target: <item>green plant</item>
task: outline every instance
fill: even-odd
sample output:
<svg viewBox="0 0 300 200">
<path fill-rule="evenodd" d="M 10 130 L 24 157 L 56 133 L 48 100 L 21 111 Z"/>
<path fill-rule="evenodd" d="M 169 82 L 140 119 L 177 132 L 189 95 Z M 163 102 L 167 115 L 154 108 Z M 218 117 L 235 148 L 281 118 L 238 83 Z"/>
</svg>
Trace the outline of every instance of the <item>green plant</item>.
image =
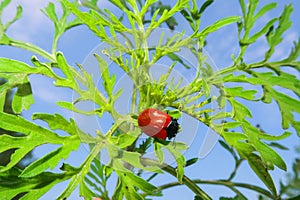
<svg viewBox="0 0 300 200">
<path fill-rule="evenodd" d="M 300 82 L 295 75 L 289 73 L 283 68 L 295 68 L 299 73 L 300 67 L 299 57 L 300 43 L 296 42 L 289 56 L 283 60 L 271 60 L 278 44 L 282 43 L 283 33 L 291 26 L 290 15 L 293 9 L 292 5 L 287 5 L 280 16 L 269 21 L 257 33 L 253 29 L 255 22 L 275 7 L 277 3 L 270 3 L 257 10 L 259 0 L 249 0 L 247 6 L 244 0 L 239 0 L 243 16 L 232 16 L 219 20 L 200 30 L 202 15 L 213 1 L 207 0 L 200 7 L 195 0 L 179 0 L 172 6 L 167 6 L 154 0 L 142 1 L 111 0 L 110 2 L 122 11 L 123 15 L 119 17 L 108 10 L 103 10 L 97 6 L 97 0 L 84 0 L 79 3 L 61 0 L 62 14 L 59 18 L 55 5 L 51 2 L 43 11 L 54 24 L 55 31 L 51 53 L 31 44 L 22 42 L 9 37 L 6 32 L 10 25 L 21 17 L 22 8 L 18 7 L 15 18 L 6 24 L 0 23 L 0 44 L 17 47 L 30 51 L 34 54 L 30 64 L 6 58 L 0 58 L 0 77 L 8 81 L 0 87 L 0 128 L 21 133 L 23 137 L 16 137 L 5 135 L 0 135 L 0 152 L 17 148 L 8 164 L 0 168 L 0 196 L 4 199 L 10 199 L 19 194 L 23 194 L 22 199 L 37 199 L 59 183 L 69 179 L 69 183 L 58 199 L 66 199 L 78 185 L 81 194 L 86 200 L 98 196 L 104 199 L 109 199 L 106 182 L 114 173 L 118 178 L 112 199 L 140 199 L 161 195 L 163 189 L 180 184 L 186 185 L 195 195 L 195 199 L 212 199 L 198 184 L 211 184 L 228 186 L 237 196 L 233 199 L 247 199 L 236 187 L 246 187 L 273 199 L 280 199 L 269 171 L 277 167 L 286 171 L 286 164 L 276 151 L 269 146 L 269 141 L 278 141 L 293 134 L 287 131 L 278 136 L 263 132 L 248 121 L 252 116 L 249 108 L 241 100 L 265 103 L 276 101 L 282 115 L 282 129 L 288 129 L 291 125 L 300 136 L 300 122 L 294 118 L 294 113 L 300 113 Z M 181 152 L 187 148 L 185 143 L 156 141 L 149 138 L 140 145 L 136 142 L 141 133 L 136 120 L 138 113 L 148 107 L 173 110 L 175 114 L 184 113 L 198 120 L 219 134 L 224 140 L 221 144 L 233 154 L 237 167 L 242 160 L 246 160 L 252 169 L 266 186 L 267 190 L 250 184 L 232 182 L 235 170 L 228 180 L 205 181 L 201 180 L 193 180 L 184 174 L 184 168 L 195 163 L 197 159 L 187 160 Z M 36 113 L 32 116 L 33 120 L 42 120 L 48 123 L 49 129 L 38 125 L 20 116 L 8 114 L 3 111 L 6 93 L 12 89 L 16 89 L 12 105 L 14 113 L 21 113 L 23 109 L 28 110 L 33 102 L 33 95 L 28 77 L 32 74 L 38 74 L 54 79 L 54 86 L 72 89 L 79 97 L 72 102 L 56 102 L 62 108 L 86 115 L 94 115 L 100 118 L 107 112 L 115 121 L 105 134 L 98 130 L 95 137 L 81 130 L 73 119 L 65 119 L 61 114 Z M 93 76 L 80 65 L 74 67 L 69 64 L 62 52 L 57 52 L 57 45 L 61 36 L 68 30 L 80 25 L 85 25 L 104 42 L 111 45 L 102 52 L 114 63 L 128 75 L 134 84 L 131 99 L 131 111 L 123 116 L 115 108 L 115 103 L 122 91 L 115 92 L 116 76 L 110 69 L 106 60 L 100 55 L 94 55 L 98 61 L 103 90 L 99 90 L 93 80 Z M 207 36 L 224 26 L 237 23 L 240 48 L 239 54 L 232 57 L 232 65 L 216 71 L 209 65 L 203 52 Z M 181 59 L 178 53 L 182 48 L 188 48 L 197 61 L 197 72 L 191 82 L 185 85 L 168 80 L 175 65 L 179 65 L 183 68 L 191 68 L 190 64 Z M 148 39 L 153 32 L 165 23 L 172 29 L 177 26 L 175 16 L 180 13 L 189 22 L 192 34 L 185 36 L 181 33 L 176 33 L 171 37 L 166 39 L 163 34 L 159 36 L 159 43 L 155 46 L 149 46 Z M 62 159 L 68 158 L 71 152 L 77 150 L 82 143 L 89 144 L 90 153 L 78 168 L 65 163 L 61 168 L 61 174 L 47 171 L 57 166 Z M 57 144 L 58 148 L 32 163 L 22 171 L 14 167 L 27 153 L 44 144 Z M 269 46 L 262 61 L 251 63 L 244 62 L 244 57 L 249 47 L 257 42 L 258 38 L 264 38 Z M 157 80 L 153 79 L 150 72 L 152 66 L 165 57 L 171 62 L 169 71 Z M 178 179 L 177 183 L 157 187 L 148 182 L 165 171 Z M 88 101 L 95 103 L 95 110 L 85 111 L 77 108 L 76 103 Z M 110 160 L 107 165 L 98 161 L 98 155 L 103 148 L 107 150 Z M 176 167 L 164 164 L 164 150 L 168 151 L 176 161 Z M 154 144 L 156 159 L 150 159 L 142 156 Z M 241 86 L 230 87 L 230 83 L 243 83 L 256 86 L 256 90 Z M 294 93 L 297 97 L 289 96 L 274 88 L 278 86 Z M 11 0 L 3 0 L 0 5 L 0 16 L 8 4 Z M 141 175 L 145 170 L 154 174 L 147 180 Z M 207 108 L 216 102 L 223 111 Z M 126 39 L 125 44 L 118 40 L 119 35 Z M 55 131 L 63 130 L 67 135 L 62 136 Z M 219 96 L 215 95 L 211 90 L 218 90 Z M 89 12 L 81 11 L 82 5 Z M 133 169 L 140 170 L 136 174 Z M 261 90 L 263 95 L 258 96 Z M 57 73 L 58 68 L 62 73 Z"/>
</svg>

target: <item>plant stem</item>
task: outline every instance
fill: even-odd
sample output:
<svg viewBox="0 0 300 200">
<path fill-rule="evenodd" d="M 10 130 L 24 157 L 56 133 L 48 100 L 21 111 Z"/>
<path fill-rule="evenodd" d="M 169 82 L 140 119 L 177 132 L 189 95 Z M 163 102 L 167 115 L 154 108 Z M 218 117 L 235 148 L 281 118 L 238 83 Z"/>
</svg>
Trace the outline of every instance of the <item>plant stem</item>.
<svg viewBox="0 0 300 200">
<path fill-rule="evenodd" d="M 44 50 L 32 44 L 24 42 L 18 41 L 19 40 L 10 39 L 9 45 L 12 46 L 27 50 L 37 54 L 47 59 L 52 62 L 56 62 L 56 57 L 50 54 Z"/>
<path fill-rule="evenodd" d="M 184 184 L 185 185 L 192 190 L 195 194 L 200 196 L 205 200 L 211 200 L 211 197 L 202 190 L 196 183 L 186 176 L 184 175 L 182 179 L 182 183 L 177 182 L 179 186 L 180 185 Z M 156 161 L 151 159 L 143 158 L 141 161 L 146 165 L 154 165 L 160 167 L 161 167 L 161 169 L 175 177 L 177 177 L 177 173 L 175 168 L 164 163 L 165 164 L 160 164 L 160 163 Z"/>
<path fill-rule="evenodd" d="M 243 160 L 241 159 L 237 160 L 235 163 L 235 167 L 233 171 L 230 175 L 228 179 L 227 180 L 227 181 L 231 181 L 234 177 L 235 176 L 238 169 Z"/>
<path fill-rule="evenodd" d="M 195 184 L 206 184 L 217 185 L 221 185 L 225 186 L 229 188 L 236 193 L 239 192 L 233 187 L 239 187 L 244 188 L 255 191 L 268 197 L 272 199 L 274 199 L 274 196 L 268 191 L 260 187 L 244 183 L 234 182 L 227 181 L 223 180 L 202 180 L 197 179 L 193 180 L 189 180 L 191 181 Z M 165 184 L 158 187 L 158 190 L 162 190 L 170 188 L 176 186 L 182 185 L 181 183 L 177 182 L 173 182 L 171 183 Z"/>
</svg>

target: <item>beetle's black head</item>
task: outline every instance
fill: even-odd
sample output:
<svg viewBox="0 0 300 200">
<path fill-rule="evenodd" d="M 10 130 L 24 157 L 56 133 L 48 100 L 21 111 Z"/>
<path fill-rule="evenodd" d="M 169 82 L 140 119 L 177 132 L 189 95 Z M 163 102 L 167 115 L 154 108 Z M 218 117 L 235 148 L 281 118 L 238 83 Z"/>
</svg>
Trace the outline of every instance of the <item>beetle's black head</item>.
<svg viewBox="0 0 300 200">
<path fill-rule="evenodd" d="M 174 137 L 175 137 L 178 132 L 179 126 L 179 122 L 178 124 L 177 119 L 173 119 L 173 117 L 171 122 L 166 129 L 167 134 L 167 138 L 170 139 Z"/>
</svg>

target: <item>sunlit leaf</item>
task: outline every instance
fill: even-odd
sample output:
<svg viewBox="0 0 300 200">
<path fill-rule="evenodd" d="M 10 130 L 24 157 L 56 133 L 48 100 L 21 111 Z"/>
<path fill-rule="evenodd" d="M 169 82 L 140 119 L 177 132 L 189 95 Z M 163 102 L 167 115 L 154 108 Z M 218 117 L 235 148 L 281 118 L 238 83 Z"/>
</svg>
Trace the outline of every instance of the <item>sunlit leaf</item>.
<svg viewBox="0 0 300 200">
<path fill-rule="evenodd" d="M 253 153 L 252 153 L 248 155 L 247 159 L 250 166 L 256 174 L 263 182 L 274 195 L 276 195 L 276 188 L 272 179 L 266 167 L 262 161 L 260 157 Z"/>
</svg>

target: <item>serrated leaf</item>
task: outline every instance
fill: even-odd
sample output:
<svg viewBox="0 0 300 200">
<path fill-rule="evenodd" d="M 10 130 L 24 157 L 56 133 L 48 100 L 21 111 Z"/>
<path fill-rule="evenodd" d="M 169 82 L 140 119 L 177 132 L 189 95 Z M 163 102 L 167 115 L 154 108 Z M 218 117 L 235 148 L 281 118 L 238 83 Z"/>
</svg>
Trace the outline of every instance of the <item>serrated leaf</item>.
<svg viewBox="0 0 300 200">
<path fill-rule="evenodd" d="M 48 123 L 49 127 L 53 130 L 63 130 L 71 135 L 76 135 L 76 131 L 77 133 L 79 130 L 75 123 L 76 122 L 72 119 L 71 118 L 70 122 L 64 118 L 64 117 L 59 114 L 55 113 L 54 115 L 45 113 L 34 113 L 32 117 L 33 120 L 39 119 L 44 121 Z"/>
<path fill-rule="evenodd" d="M 95 198 L 97 195 L 89 188 L 85 182 L 85 181 L 82 180 L 79 185 L 79 192 L 80 196 L 84 197 L 85 199 L 86 200 L 92 200 L 94 196 Z"/>
<path fill-rule="evenodd" d="M 274 165 L 275 165 L 281 169 L 284 170 L 286 170 L 286 165 L 282 158 L 272 149 L 259 139 L 260 133 L 261 131 L 257 128 L 253 126 L 248 122 L 244 122 L 242 126 L 243 129 L 248 136 L 249 137 L 249 141 L 259 153 L 261 156 L 263 162 L 268 169 L 274 169 Z"/>
<path fill-rule="evenodd" d="M 279 86 L 288 89 L 292 91 L 299 96 L 300 96 L 300 81 L 295 75 L 287 73 L 281 71 L 279 76 L 276 75 L 272 72 L 256 73 L 255 75 L 260 79 L 261 83 L 261 84 L 265 85 L 274 86 Z"/>
<path fill-rule="evenodd" d="M 62 160 L 60 159 L 67 159 L 70 153 L 78 149 L 80 144 L 80 140 L 78 138 L 76 139 L 67 138 L 68 141 L 67 141 L 60 147 L 41 158 L 35 161 L 25 168 L 22 172 L 20 176 L 23 177 L 31 177 L 41 173 L 47 169 L 49 168 L 52 169 Z"/>
<path fill-rule="evenodd" d="M 226 98 L 224 94 L 224 90 L 220 90 L 220 94 L 217 99 L 217 101 L 219 108 L 220 109 L 224 108 L 226 104 Z"/>
<path fill-rule="evenodd" d="M 266 52 L 265 56 L 265 60 L 268 60 L 273 54 L 277 45 L 282 42 L 283 38 L 283 33 L 287 30 L 289 29 L 292 24 L 292 23 L 290 20 L 290 16 L 293 10 L 293 6 L 291 4 L 285 6 L 284 10 L 279 18 L 279 24 L 277 28 L 275 30 L 271 29 L 270 30 L 266 35 L 267 41 L 270 47 L 268 51 Z"/>
<path fill-rule="evenodd" d="M 36 147 L 45 143 L 48 141 L 46 137 L 40 133 L 34 132 L 32 132 L 32 133 L 26 136 L 24 136 L 16 137 L 4 134 L 0 136 L 0 152 L 4 152 L 4 151 L 12 149 L 16 149 L 12 155 L 8 164 L 0 169 L 1 173 L 5 172 L 4 171 L 9 169 L 14 166 L 31 151 Z"/>
<path fill-rule="evenodd" d="M 22 198 L 19 199 L 26 200 L 30 200 L 34 199 L 39 198 L 47 192 L 55 185 L 68 179 L 71 174 L 68 175 L 64 174 L 56 174 L 48 172 L 45 172 L 37 176 L 33 177 L 32 177 L 29 182 L 28 179 L 25 179 L 18 177 L 21 171 L 17 172 L 12 172 L 16 170 L 14 169 L 10 169 L 9 171 L 9 175 L 8 177 L 4 177 L 2 172 L 1 175 L 0 191 L 1 199 L 10 200 L 14 197 L 19 194 L 23 194 Z M 46 182 L 47 184 L 44 183 Z"/>
<path fill-rule="evenodd" d="M 300 101 L 297 100 L 293 98 L 282 93 L 276 91 L 276 90 L 269 88 L 268 87 L 268 91 L 276 101 L 279 106 L 282 116 L 282 127 L 285 129 L 289 128 L 290 124 L 294 127 L 298 134 L 299 136 L 300 134 L 300 128 L 297 122 L 295 121 L 293 113 L 294 112 L 300 113 Z"/>
<path fill-rule="evenodd" d="M 1 112 L 0 113 L 0 128 L 10 131 L 17 132 L 27 135 L 28 135 L 34 132 L 34 133 L 38 133 L 48 138 L 49 142 L 53 141 L 55 144 L 55 142 L 60 141 L 61 138 L 53 132 L 49 130 L 35 124 L 31 122 L 20 116 L 13 115 Z"/>
<path fill-rule="evenodd" d="M 127 178 L 127 173 L 131 173 L 127 171 L 126 172 L 120 171 L 116 171 L 116 172 L 118 175 L 120 180 L 117 187 L 115 191 L 115 193 L 113 197 L 115 199 L 122 199 L 122 194 L 124 194 L 127 200 L 128 199 L 132 199 L 143 200 L 143 198 L 136 190 L 136 189 L 133 184 L 131 179 L 128 176 Z M 120 193 L 121 194 L 116 194 L 116 193 Z M 122 192 L 122 193 L 120 192 L 121 190 Z"/>
</svg>

